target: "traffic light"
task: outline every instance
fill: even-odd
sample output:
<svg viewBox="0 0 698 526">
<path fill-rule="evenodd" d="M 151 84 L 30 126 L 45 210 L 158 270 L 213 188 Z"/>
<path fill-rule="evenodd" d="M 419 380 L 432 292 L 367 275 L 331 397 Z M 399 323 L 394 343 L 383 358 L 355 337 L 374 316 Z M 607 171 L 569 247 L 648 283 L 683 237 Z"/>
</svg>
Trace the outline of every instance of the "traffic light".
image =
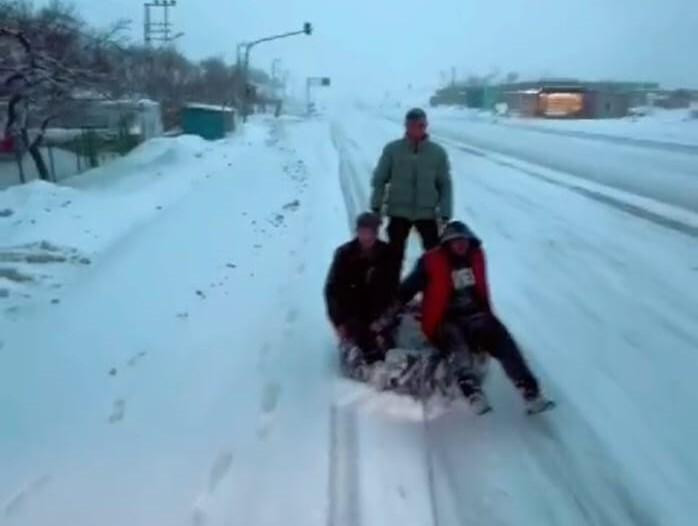
<svg viewBox="0 0 698 526">
<path fill-rule="evenodd" d="M 311 35 L 313 30 L 312 24 L 308 22 L 305 22 L 303 28 L 304 33 L 307 35 Z"/>
</svg>

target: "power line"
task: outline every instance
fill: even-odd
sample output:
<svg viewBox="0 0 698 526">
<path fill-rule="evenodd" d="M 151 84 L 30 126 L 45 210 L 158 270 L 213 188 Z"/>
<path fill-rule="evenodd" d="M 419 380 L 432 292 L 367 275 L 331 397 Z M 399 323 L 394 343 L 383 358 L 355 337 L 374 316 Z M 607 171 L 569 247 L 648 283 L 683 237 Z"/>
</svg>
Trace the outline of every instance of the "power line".
<svg viewBox="0 0 698 526">
<path fill-rule="evenodd" d="M 167 44 L 182 35 L 183 33 L 173 34 L 173 25 L 170 21 L 170 8 L 177 6 L 177 0 L 153 0 L 144 4 L 144 41 L 147 46 L 151 46 L 153 42 L 163 42 Z M 153 21 L 153 9 L 162 17 L 157 21 Z"/>
</svg>

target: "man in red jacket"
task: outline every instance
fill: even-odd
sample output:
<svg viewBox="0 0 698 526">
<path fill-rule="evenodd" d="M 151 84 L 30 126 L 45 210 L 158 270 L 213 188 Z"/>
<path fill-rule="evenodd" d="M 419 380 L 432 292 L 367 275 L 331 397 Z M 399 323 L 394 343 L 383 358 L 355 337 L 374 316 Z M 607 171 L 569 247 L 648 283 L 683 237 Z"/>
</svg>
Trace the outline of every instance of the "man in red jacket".
<svg viewBox="0 0 698 526">
<path fill-rule="evenodd" d="M 441 237 L 441 245 L 423 255 L 412 272 L 399 287 L 399 303 L 406 304 L 419 292 L 423 292 L 422 311 L 422 328 L 425 335 L 436 348 L 444 353 L 477 351 L 483 349 L 499 361 L 507 375 L 521 393 L 529 413 L 537 413 L 553 407 L 554 403 L 542 396 L 538 382 L 528 366 L 519 348 L 506 328 L 492 311 L 487 281 L 484 252 L 480 241 L 464 223 L 452 220 L 445 228 Z M 473 372 L 465 369 L 458 379 L 459 386 L 477 414 L 487 413 L 491 408 L 481 387 L 479 378 Z"/>
</svg>

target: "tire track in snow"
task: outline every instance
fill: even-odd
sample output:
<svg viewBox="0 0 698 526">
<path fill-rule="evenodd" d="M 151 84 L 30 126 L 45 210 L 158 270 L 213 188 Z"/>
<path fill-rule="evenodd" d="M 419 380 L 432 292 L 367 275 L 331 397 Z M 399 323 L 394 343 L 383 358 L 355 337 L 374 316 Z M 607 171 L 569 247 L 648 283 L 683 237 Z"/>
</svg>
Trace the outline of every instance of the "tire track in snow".
<svg viewBox="0 0 698 526">
<path fill-rule="evenodd" d="M 344 197 L 350 231 L 354 231 L 354 221 L 359 212 L 364 209 L 368 202 L 367 196 L 363 187 L 357 177 L 357 171 L 352 160 L 345 143 L 347 139 L 343 131 L 336 122 L 331 124 L 331 138 L 339 157 L 339 175 L 342 192 Z"/>
<path fill-rule="evenodd" d="M 351 408 L 333 403 L 330 409 L 330 434 L 328 492 L 328 507 L 327 526 L 360 526 L 361 522 L 360 508 L 358 463 L 359 455 L 355 412 Z"/>
</svg>

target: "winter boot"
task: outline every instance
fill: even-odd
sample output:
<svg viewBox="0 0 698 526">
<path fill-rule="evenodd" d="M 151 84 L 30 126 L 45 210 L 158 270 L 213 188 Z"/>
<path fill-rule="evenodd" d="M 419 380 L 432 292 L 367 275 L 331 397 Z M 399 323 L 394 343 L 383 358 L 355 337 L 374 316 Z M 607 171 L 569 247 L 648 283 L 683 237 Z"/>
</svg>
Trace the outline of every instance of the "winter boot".
<svg viewBox="0 0 698 526">
<path fill-rule="evenodd" d="M 519 389 L 522 394 L 527 414 L 531 415 L 541 413 L 553 409 L 556 405 L 554 401 L 545 397 L 537 386 L 533 387 L 527 386 L 519 386 Z"/>
<path fill-rule="evenodd" d="M 341 362 L 344 375 L 355 380 L 364 381 L 366 376 L 366 364 L 361 349 L 357 346 L 348 342 L 342 349 L 342 355 Z"/>
<path fill-rule="evenodd" d="M 478 415 L 482 415 L 491 411 L 492 408 L 485 394 L 482 390 L 475 378 L 470 377 L 467 377 L 459 379 L 458 384 L 461 390 L 468 401 L 473 411 Z"/>
<path fill-rule="evenodd" d="M 471 408 L 478 415 L 482 415 L 492 411 L 492 408 L 488 401 L 486 396 L 483 391 L 474 391 L 471 395 L 467 397 Z"/>
</svg>

